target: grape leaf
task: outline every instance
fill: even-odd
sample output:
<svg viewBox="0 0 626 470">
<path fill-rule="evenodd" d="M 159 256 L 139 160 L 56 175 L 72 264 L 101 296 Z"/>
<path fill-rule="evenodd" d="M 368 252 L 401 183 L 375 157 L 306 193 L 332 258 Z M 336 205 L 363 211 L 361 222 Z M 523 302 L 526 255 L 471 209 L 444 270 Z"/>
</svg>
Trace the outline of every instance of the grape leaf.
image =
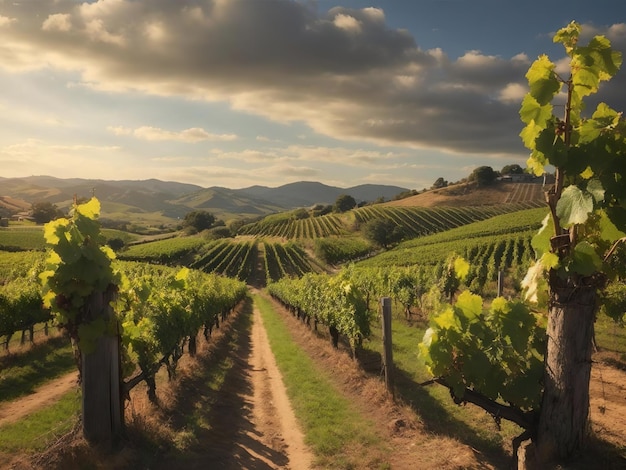
<svg viewBox="0 0 626 470">
<path fill-rule="evenodd" d="M 595 248 L 588 241 L 580 241 L 574 249 L 571 269 L 576 272 L 585 276 L 588 276 L 600 270 L 602 266 L 602 260 L 597 253 Z"/>
<path fill-rule="evenodd" d="M 558 202 L 556 208 L 557 214 L 564 228 L 568 228 L 575 224 L 582 224 L 586 222 L 589 214 L 593 211 L 593 198 L 591 194 L 583 191 L 575 185 L 570 185 L 564 189 Z"/>
</svg>

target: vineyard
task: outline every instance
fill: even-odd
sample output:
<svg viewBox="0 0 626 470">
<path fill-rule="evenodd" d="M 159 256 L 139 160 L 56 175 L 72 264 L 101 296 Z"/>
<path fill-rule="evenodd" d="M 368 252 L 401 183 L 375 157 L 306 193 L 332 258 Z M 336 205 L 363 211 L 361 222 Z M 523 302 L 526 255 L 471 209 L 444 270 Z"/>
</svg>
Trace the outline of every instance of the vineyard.
<svg viewBox="0 0 626 470">
<path fill-rule="evenodd" d="M 288 239 L 310 239 L 321 238 L 336 235 L 340 235 L 346 231 L 341 218 L 336 215 L 331 214 L 322 216 L 303 219 L 282 218 L 276 219 L 269 217 L 255 223 L 244 226 L 239 232 L 243 235 L 251 235 L 261 237 L 276 237 Z"/>
<path fill-rule="evenodd" d="M 449 294 L 450 263 L 458 256 L 468 261 L 469 269 L 462 283 L 453 289 L 467 288 L 490 298 L 496 297 L 498 276 L 504 276 L 504 296 L 519 296 L 522 278 L 535 255 L 531 241 L 547 212 L 545 208 L 525 208 L 509 213 L 503 208 L 431 209 L 367 206 L 335 218 L 337 223 L 353 218 L 357 226 L 378 218 L 388 218 L 410 234 L 409 239 L 388 250 L 380 251 L 351 228 L 320 236 L 315 232 L 297 231 L 298 236 L 249 236 L 212 240 L 197 236 L 178 237 L 134 245 L 119 252 L 111 266 L 120 280 L 120 292 L 113 305 L 120 321 L 123 379 L 122 386 L 126 393 L 141 383 L 150 401 L 158 402 L 159 369 L 166 369 L 168 380 L 176 381 L 178 365 L 185 351 L 193 356 L 198 347 L 198 337 L 210 340 L 213 333 L 247 294 L 246 283 L 266 284 L 268 293 L 298 320 L 337 348 L 348 348 L 351 355 L 361 361 L 370 356 L 377 347 L 372 341 L 379 341 L 378 302 L 381 297 L 390 297 L 393 302 L 398 331 L 416 345 L 432 312 L 440 309 Z M 52 325 L 57 317 L 50 308 L 43 308 L 38 275 L 46 269 L 43 252 L 33 247 L 30 251 L 0 252 L 0 338 L 7 344 L 16 333 L 22 332 L 22 337 L 38 325 Z M 407 367 L 415 351 L 400 352 L 401 367 Z M 598 336 L 605 342 L 610 324 L 603 324 Z M 316 219 L 303 219 L 289 223 L 306 224 Z M 425 372 L 419 372 L 413 380 L 425 380 Z M 474 414 L 465 412 L 469 421 L 476 420 Z M 614 342 L 616 335 L 607 336 Z"/>
</svg>

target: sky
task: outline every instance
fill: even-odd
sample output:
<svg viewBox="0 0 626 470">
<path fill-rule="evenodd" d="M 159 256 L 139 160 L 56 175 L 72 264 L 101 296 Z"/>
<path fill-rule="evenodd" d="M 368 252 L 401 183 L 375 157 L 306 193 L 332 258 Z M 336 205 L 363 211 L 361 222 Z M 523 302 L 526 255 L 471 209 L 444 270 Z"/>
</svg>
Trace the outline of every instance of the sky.
<svg viewBox="0 0 626 470">
<path fill-rule="evenodd" d="M 552 42 L 553 33 L 573 20 L 582 24 L 585 39 L 601 33 L 626 56 L 626 3 L 620 0 L 539 0 L 97 0 L 0 0 L 0 178 L 40 175 L 117 180 L 154 179 L 237 189 L 255 185 L 275 187 L 298 181 L 315 181 L 344 188 L 364 184 L 385 184 L 415 189 L 429 188 L 438 177 L 457 182 L 483 164 L 498 170 L 510 163 L 525 165 L 528 154 L 518 135 L 523 126 L 518 113 L 526 88 L 525 72 L 539 55 L 546 54 L 563 69 L 564 50 Z M 626 107 L 626 71 L 602 87 L 598 98 L 620 112 Z"/>
</svg>

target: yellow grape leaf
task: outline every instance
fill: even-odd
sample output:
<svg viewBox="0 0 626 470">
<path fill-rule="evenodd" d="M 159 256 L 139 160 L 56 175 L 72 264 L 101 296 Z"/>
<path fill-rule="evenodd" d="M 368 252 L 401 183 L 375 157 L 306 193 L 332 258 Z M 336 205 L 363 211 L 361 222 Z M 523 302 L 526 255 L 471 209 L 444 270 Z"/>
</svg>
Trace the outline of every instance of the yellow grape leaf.
<svg viewBox="0 0 626 470">
<path fill-rule="evenodd" d="M 89 201 L 85 203 L 78 206 L 77 211 L 81 214 L 91 219 L 95 219 L 99 217 L 100 211 L 100 203 L 98 199 L 93 196 Z"/>
<path fill-rule="evenodd" d="M 468 262 L 462 257 L 457 257 L 454 262 L 454 268 L 457 278 L 462 281 L 466 278 L 470 270 L 470 266 Z"/>
<path fill-rule="evenodd" d="M 179 281 L 182 280 L 186 280 L 188 277 L 190 272 L 188 268 L 184 267 L 176 274 L 175 279 Z"/>
<path fill-rule="evenodd" d="M 447 309 L 435 317 L 433 318 L 433 322 L 442 329 L 447 329 L 453 327 L 458 327 L 458 321 L 455 315 L 452 307 L 448 307 Z"/>
</svg>

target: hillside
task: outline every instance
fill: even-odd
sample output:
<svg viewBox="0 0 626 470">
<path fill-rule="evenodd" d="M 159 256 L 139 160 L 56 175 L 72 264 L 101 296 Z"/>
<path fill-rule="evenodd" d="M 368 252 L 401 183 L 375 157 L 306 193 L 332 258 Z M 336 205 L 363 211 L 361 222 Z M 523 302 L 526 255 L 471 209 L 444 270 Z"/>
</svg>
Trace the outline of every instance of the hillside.
<svg viewBox="0 0 626 470">
<path fill-rule="evenodd" d="M 319 203 L 332 204 L 340 194 L 350 194 L 358 201 L 374 201 L 380 198 L 390 199 L 406 189 L 401 187 L 381 185 L 363 185 L 350 188 L 338 188 L 314 182 L 301 182 L 291 183 L 275 188 L 257 186 L 241 189 L 232 189 L 217 187 L 205 188 L 195 185 L 153 179 L 137 181 L 126 180 L 120 181 L 94 180 L 74 178 L 63 179 L 46 176 L 31 176 L 23 178 L 0 178 L 0 207 L 11 213 L 28 210 L 32 203 L 45 201 L 55 204 L 62 209 L 69 208 L 75 196 L 85 198 L 95 195 L 102 203 L 103 217 L 116 220 L 127 220 L 137 223 L 157 225 L 174 223 L 191 210 L 207 210 L 224 220 L 245 217 L 253 218 L 301 207 L 309 207 Z"/>
<path fill-rule="evenodd" d="M 543 185 L 536 183 L 524 183 L 498 182 L 491 186 L 479 188 L 472 184 L 460 184 L 432 190 L 400 200 L 388 202 L 384 205 L 395 206 L 417 206 L 424 207 L 447 206 L 456 207 L 490 205 L 496 205 L 512 203 L 535 202 L 539 203 L 544 201 Z"/>
</svg>

